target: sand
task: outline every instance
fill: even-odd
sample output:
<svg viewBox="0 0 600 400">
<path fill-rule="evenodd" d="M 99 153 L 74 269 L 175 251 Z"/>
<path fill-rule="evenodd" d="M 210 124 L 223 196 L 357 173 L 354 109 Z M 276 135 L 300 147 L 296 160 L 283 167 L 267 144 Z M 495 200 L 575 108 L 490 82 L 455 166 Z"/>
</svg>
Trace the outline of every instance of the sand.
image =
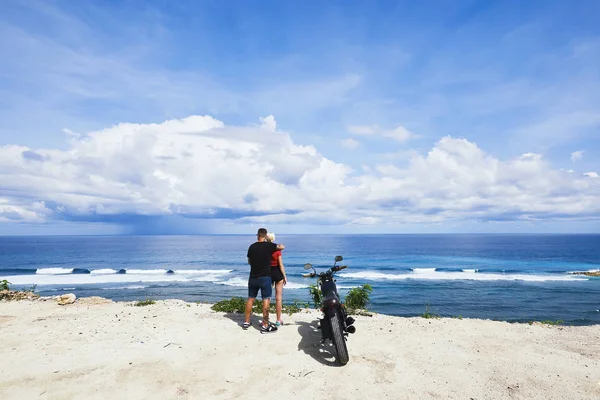
<svg viewBox="0 0 600 400">
<path fill-rule="evenodd" d="M 358 399 L 362 398 L 425 399 L 600 399 L 600 326 L 568 327 L 505 323 L 486 320 L 402 318 L 382 315 L 356 318 L 357 332 L 348 339 L 350 362 L 343 368 L 335 364 L 332 347 L 320 344 L 320 332 L 315 330 L 318 311 L 308 310 L 285 318 L 287 323 L 275 334 L 263 335 L 257 330 L 259 316 L 253 316 L 255 326 L 245 331 L 240 328 L 241 316 L 213 312 L 208 305 L 169 300 L 144 307 L 135 307 L 130 303 L 116 303 L 97 299 L 77 299 L 73 305 L 58 306 L 55 301 L 0 302 L 1 363 L 0 368 L 0 399 L 230 399 L 234 398 L 267 399 Z"/>
</svg>

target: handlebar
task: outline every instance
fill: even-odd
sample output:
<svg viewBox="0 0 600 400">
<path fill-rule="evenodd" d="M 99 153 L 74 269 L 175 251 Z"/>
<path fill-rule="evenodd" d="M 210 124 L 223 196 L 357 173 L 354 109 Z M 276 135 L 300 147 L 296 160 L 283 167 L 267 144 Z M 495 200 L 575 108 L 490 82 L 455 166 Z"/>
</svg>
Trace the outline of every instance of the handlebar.
<svg viewBox="0 0 600 400">
<path fill-rule="evenodd" d="M 337 272 L 346 268 L 348 267 L 346 266 L 337 266 L 333 268 L 331 268 L 332 273 L 333 272 Z M 315 272 L 311 272 L 313 273 L 302 274 L 303 279 L 304 278 L 308 278 L 315 277 L 317 274 Z"/>
</svg>

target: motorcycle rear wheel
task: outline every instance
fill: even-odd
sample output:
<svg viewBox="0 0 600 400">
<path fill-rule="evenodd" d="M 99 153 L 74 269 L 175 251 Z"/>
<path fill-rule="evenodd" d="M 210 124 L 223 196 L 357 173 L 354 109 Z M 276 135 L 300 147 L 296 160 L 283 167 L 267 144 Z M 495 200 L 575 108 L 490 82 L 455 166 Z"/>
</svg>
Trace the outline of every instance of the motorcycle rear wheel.
<svg viewBox="0 0 600 400">
<path fill-rule="evenodd" d="M 336 310 L 330 318 L 330 323 L 332 336 L 332 340 L 336 349 L 338 357 L 338 362 L 342 365 L 346 365 L 349 360 L 348 349 L 347 351 L 346 341 L 344 337 L 342 326 L 341 315 L 339 310 Z"/>
</svg>

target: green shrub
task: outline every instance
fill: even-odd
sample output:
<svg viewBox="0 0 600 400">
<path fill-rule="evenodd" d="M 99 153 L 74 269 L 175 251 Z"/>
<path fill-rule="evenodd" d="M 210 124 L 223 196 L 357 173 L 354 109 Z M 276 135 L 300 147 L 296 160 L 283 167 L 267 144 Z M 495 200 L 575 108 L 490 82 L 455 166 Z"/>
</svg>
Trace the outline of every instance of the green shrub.
<svg viewBox="0 0 600 400">
<path fill-rule="evenodd" d="M 550 325 L 556 326 L 559 325 L 563 324 L 564 321 L 562 320 L 558 320 L 554 321 L 550 320 L 543 320 L 545 321 L 540 321 L 541 324 Z"/>
<path fill-rule="evenodd" d="M 0 282 L 0 290 L 10 290 L 10 287 L 11 283 L 5 279 L 1 281 Z"/>
<path fill-rule="evenodd" d="M 347 312 L 351 314 L 360 314 L 360 310 L 365 310 L 370 301 L 370 295 L 373 289 L 370 285 L 366 284 L 362 286 L 350 289 L 346 296 L 344 305 L 347 309 Z M 315 309 L 319 309 L 321 306 L 323 298 L 321 290 L 317 284 L 311 284 L 308 288 L 312 303 Z"/>
<path fill-rule="evenodd" d="M 345 300 L 345 304 L 347 308 L 351 310 L 366 309 L 367 305 L 370 301 L 370 295 L 372 291 L 372 286 L 366 284 L 361 287 L 355 287 L 349 290 L 346 296 Z"/>
<path fill-rule="evenodd" d="M 322 293 L 318 285 L 316 284 L 313 284 L 309 285 L 309 295 L 311 296 L 315 310 L 321 307 L 322 299 Z"/>
<path fill-rule="evenodd" d="M 211 306 L 211 309 L 218 312 L 233 313 L 244 313 L 246 300 L 240 297 L 233 297 L 229 300 L 223 300 L 216 303 Z"/>
<path fill-rule="evenodd" d="M 146 299 L 146 300 L 136 302 L 135 304 L 134 302 L 134 306 L 140 307 L 145 306 L 152 305 L 156 303 L 155 300 L 150 299 Z"/>
<path fill-rule="evenodd" d="M 426 319 L 436 319 L 441 317 L 439 315 L 432 312 L 431 313 L 430 305 L 426 305 L 426 309 L 424 313 L 421 316 Z"/>
<path fill-rule="evenodd" d="M 219 301 L 211 306 L 212 310 L 217 312 L 234 313 L 244 313 L 247 300 L 241 297 L 232 297 L 231 299 Z M 308 304 L 296 300 L 291 304 L 282 304 L 282 313 L 290 315 L 300 312 L 303 308 L 308 307 Z M 262 301 L 258 300 L 254 302 L 252 312 L 258 314 L 262 314 Z M 276 306 L 273 300 L 270 305 L 270 313 L 276 313 Z"/>
</svg>

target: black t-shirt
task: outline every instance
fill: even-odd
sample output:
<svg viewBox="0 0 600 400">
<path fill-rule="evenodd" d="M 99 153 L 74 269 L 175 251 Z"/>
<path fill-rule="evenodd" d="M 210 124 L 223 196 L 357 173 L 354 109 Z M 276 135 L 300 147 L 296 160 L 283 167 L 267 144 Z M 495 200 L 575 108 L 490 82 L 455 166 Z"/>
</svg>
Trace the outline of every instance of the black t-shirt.
<svg viewBox="0 0 600 400">
<path fill-rule="evenodd" d="M 272 255 L 277 249 L 277 244 L 269 242 L 254 242 L 248 249 L 247 256 L 251 265 L 250 278 L 266 277 L 271 275 L 271 259 Z"/>
</svg>

